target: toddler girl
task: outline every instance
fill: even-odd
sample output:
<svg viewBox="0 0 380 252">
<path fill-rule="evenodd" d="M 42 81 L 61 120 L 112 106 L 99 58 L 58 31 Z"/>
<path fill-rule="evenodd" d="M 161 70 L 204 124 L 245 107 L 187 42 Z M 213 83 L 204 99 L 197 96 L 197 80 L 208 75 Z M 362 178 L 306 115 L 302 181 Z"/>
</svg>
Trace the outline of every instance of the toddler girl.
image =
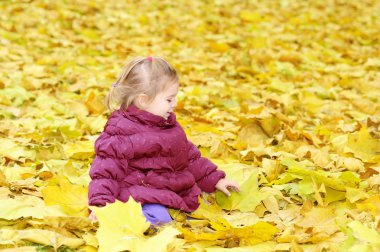
<svg viewBox="0 0 380 252">
<path fill-rule="evenodd" d="M 198 198 L 202 191 L 212 192 L 218 189 L 230 196 L 229 188 L 239 192 L 239 186 L 235 183 L 226 179 L 223 171 L 217 170 L 216 165 L 206 158 L 202 157 L 197 147 L 188 140 L 183 129 L 176 120 L 176 116 L 173 112 L 176 105 L 176 97 L 179 87 L 179 81 L 175 69 L 163 59 L 158 57 L 137 57 L 126 65 L 107 98 L 107 105 L 112 112 L 101 134 L 95 143 L 95 151 L 96 155 L 90 170 L 91 181 L 89 187 L 89 205 L 98 206 L 103 206 L 116 200 L 126 202 L 130 196 L 142 204 L 143 213 L 149 222 L 153 224 L 165 223 L 172 220 L 168 212 L 167 207 L 190 212 L 195 210 L 199 207 Z M 116 103 L 118 109 L 113 108 Z"/>
</svg>

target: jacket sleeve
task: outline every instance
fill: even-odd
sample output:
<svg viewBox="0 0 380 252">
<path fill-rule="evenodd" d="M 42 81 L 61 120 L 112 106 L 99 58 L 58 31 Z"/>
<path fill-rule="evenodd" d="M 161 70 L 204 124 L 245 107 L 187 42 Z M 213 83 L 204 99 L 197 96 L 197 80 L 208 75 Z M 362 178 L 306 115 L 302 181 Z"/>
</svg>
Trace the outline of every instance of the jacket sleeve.
<svg viewBox="0 0 380 252">
<path fill-rule="evenodd" d="M 119 157 L 129 157 L 130 151 L 128 148 L 128 144 L 121 144 L 121 141 L 128 141 L 128 136 L 113 135 L 103 132 L 95 143 L 95 153 L 96 155 L 91 165 L 90 172 L 91 181 L 89 185 L 89 190 L 88 194 L 89 200 L 89 205 L 99 206 L 103 206 L 107 203 L 113 203 L 118 196 L 120 191 L 120 186 L 119 184 L 124 177 L 125 169 L 128 165 L 128 160 Z"/>
<path fill-rule="evenodd" d="M 201 154 L 197 147 L 188 140 L 188 148 L 189 166 L 189 170 L 195 178 L 197 183 L 201 190 L 209 193 L 215 191 L 215 186 L 219 180 L 225 177 L 225 173 L 223 171 L 217 170 L 217 166 L 208 159 L 200 156 Z"/>
</svg>

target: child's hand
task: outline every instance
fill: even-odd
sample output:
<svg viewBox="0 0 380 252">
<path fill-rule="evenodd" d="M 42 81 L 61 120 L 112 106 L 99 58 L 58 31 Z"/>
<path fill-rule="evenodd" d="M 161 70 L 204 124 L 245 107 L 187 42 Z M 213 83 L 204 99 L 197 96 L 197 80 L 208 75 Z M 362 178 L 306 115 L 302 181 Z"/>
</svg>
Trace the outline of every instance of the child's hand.
<svg viewBox="0 0 380 252">
<path fill-rule="evenodd" d="M 92 211 L 89 216 L 89 218 L 91 221 L 92 222 L 98 221 L 97 220 L 97 219 L 94 212 Z"/>
<path fill-rule="evenodd" d="M 238 184 L 232 181 L 230 181 L 226 179 L 220 179 L 216 185 L 215 187 L 219 190 L 226 194 L 228 196 L 232 195 L 231 194 L 229 190 L 233 189 L 234 191 L 239 192 L 240 190 L 240 188 Z"/>
</svg>

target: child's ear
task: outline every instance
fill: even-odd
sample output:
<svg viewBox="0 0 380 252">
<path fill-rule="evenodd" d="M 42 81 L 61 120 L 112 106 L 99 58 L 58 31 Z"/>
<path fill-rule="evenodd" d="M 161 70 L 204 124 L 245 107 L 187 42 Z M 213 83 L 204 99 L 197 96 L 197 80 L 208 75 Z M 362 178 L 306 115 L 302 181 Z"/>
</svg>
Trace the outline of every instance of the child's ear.
<svg viewBox="0 0 380 252">
<path fill-rule="evenodd" d="M 145 94 L 139 94 L 136 98 L 135 100 L 137 104 L 136 105 L 141 108 L 146 108 L 149 104 L 149 96 Z"/>
</svg>

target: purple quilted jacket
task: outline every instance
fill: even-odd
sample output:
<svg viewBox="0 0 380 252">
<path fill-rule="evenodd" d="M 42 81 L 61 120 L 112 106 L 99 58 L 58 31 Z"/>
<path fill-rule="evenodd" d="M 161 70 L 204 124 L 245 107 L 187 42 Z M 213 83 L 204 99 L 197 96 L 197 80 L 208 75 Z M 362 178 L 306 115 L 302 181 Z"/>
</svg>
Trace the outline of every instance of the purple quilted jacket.
<svg viewBox="0 0 380 252">
<path fill-rule="evenodd" d="M 117 199 L 126 203 L 130 195 L 137 201 L 143 203 L 158 203 L 171 208 L 179 209 L 189 212 L 194 211 L 199 206 L 198 197 L 202 191 L 209 192 L 215 191 L 215 185 L 221 178 L 225 177 L 225 173 L 217 169 L 216 165 L 209 160 L 202 157 L 198 149 L 192 143 L 187 140 L 185 133 L 177 121 L 173 112 L 167 120 L 161 117 L 139 109 L 132 105 L 125 109 L 120 109 L 113 112 L 105 126 L 104 130 L 95 143 L 95 151 L 96 155 L 90 170 L 91 181 L 89 187 L 89 205 L 103 206 L 108 202 L 113 202 Z"/>
</svg>

